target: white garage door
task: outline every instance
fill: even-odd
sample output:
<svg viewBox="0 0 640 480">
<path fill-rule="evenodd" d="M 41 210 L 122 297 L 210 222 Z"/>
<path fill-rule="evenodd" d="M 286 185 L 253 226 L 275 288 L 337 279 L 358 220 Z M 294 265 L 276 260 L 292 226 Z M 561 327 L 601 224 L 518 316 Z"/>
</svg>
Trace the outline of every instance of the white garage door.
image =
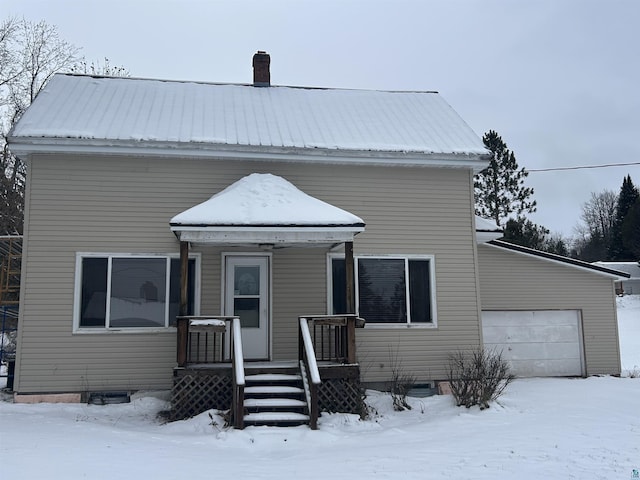
<svg viewBox="0 0 640 480">
<path fill-rule="evenodd" d="M 509 362 L 515 375 L 522 377 L 555 376 L 576 376 L 583 375 L 583 371 L 580 312 L 573 310 L 552 311 L 482 311 L 482 317 L 484 344 L 486 348 L 502 352 L 503 358 Z"/>
</svg>

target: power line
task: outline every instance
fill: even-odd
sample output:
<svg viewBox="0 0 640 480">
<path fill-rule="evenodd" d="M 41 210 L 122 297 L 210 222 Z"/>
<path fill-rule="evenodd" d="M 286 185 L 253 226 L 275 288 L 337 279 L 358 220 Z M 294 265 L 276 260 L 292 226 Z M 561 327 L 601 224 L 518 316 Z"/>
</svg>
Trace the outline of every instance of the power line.
<svg viewBox="0 0 640 480">
<path fill-rule="evenodd" d="M 543 172 L 554 171 L 571 170 L 588 169 L 592 169 L 612 167 L 627 166 L 636 165 L 640 165 L 640 162 L 632 162 L 628 163 L 620 163 L 610 164 L 592 165 L 582 166 L 564 167 L 560 167 L 541 169 L 528 169 L 527 172 Z"/>
</svg>

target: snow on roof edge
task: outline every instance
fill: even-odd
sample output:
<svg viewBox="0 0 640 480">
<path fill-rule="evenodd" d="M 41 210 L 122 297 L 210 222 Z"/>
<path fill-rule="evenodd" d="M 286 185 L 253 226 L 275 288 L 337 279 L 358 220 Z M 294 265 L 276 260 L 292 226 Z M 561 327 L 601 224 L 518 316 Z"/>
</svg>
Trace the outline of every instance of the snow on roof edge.
<svg viewBox="0 0 640 480">
<path fill-rule="evenodd" d="M 629 278 L 629 274 L 619 271 L 598 266 L 587 262 L 559 255 L 522 246 L 499 240 L 493 240 L 485 244 L 496 248 L 513 251 L 513 252 L 530 256 L 534 256 L 539 258 L 577 268 L 595 273 L 602 274 L 606 276 L 620 279 L 625 278 Z"/>
<path fill-rule="evenodd" d="M 424 155 L 452 154 L 468 157 L 485 157 L 488 153 L 478 136 L 436 91 L 399 91 L 283 86 L 256 89 L 249 84 L 211 83 L 202 82 L 70 74 L 58 74 L 50 81 L 12 130 L 9 142 L 27 153 L 30 144 L 43 144 L 42 139 L 88 147 L 95 141 L 138 147 L 143 142 L 196 146 L 209 145 L 298 148 L 313 152 L 318 149 L 356 154 L 376 152 L 398 155 L 413 153 Z M 173 110 L 181 111 L 182 115 L 168 115 Z"/>
</svg>

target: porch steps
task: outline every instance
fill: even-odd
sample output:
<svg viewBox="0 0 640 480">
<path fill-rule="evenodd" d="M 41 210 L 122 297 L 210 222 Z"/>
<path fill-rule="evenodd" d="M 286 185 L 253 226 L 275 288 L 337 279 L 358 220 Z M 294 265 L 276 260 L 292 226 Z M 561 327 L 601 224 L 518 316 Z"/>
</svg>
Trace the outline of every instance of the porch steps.
<svg viewBox="0 0 640 480">
<path fill-rule="evenodd" d="M 292 368 L 282 369 L 272 368 L 267 371 L 263 369 L 254 371 L 247 369 L 245 377 L 246 383 L 244 405 L 244 422 L 246 426 L 292 426 L 305 425 L 309 423 L 308 410 L 301 376 Z"/>
</svg>

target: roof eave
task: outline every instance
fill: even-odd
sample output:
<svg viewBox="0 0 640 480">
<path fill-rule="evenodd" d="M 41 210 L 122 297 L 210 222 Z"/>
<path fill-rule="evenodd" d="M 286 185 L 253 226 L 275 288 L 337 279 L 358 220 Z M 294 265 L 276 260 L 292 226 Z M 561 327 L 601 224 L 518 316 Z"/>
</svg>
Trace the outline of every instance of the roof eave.
<svg viewBox="0 0 640 480">
<path fill-rule="evenodd" d="M 347 226 L 326 226 L 322 227 L 316 226 L 311 227 L 299 226 L 207 226 L 203 227 L 195 226 L 172 225 L 171 229 L 180 241 L 201 245 L 247 245 L 280 247 L 287 246 L 308 246 L 331 245 L 352 241 L 356 235 L 364 230 L 364 226 L 357 225 Z"/>
<path fill-rule="evenodd" d="M 36 153 L 97 154 L 144 156 L 149 157 L 193 157 L 215 159 L 236 159 L 282 161 L 289 162 L 364 165 L 387 165 L 408 167 L 421 166 L 433 166 L 453 168 L 471 168 L 475 173 L 487 167 L 489 154 L 480 150 L 452 152 L 383 151 L 379 150 L 353 150 L 307 147 L 284 147 L 231 145 L 200 142 L 161 142 L 134 140 L 123 141 L 117 140 L 38 137 L 9 137 L 9 148 L 17 157 L 25 159 Z"/>
<path fill-rule="evenodd" d="M 592 273 L 599 274 L 617 280 L 622 280 L 630 277 L 624 272 L 597 266 L 583 261 L 570 258 L 521 246 L 498 240 L 493 240 L 485 244 L 495 248 L 506 250 L 525 255 L 540 258 L 558 264 L 568 266 Z"/>
</svg>

